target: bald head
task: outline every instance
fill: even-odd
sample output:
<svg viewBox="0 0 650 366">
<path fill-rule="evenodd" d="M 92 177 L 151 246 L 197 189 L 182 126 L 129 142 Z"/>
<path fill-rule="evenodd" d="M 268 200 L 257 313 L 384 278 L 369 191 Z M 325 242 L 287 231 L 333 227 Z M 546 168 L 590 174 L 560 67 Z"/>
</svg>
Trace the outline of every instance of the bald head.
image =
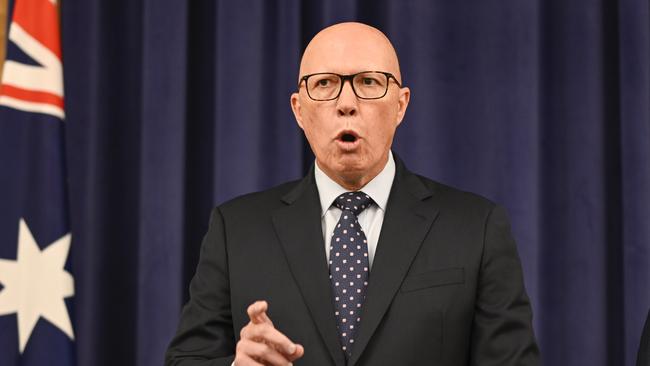
<svg viewBox="0 0 650 366">
<path fill-rule="evenodd" d="M 375 28 L 365 24 L 354 22 L 336 24 L 324 29 L 314 36 L 306 48 L 301 61 L 299 76 L 321 72 L 333 72 L 341 74 L 349 74 L 364 71 L 384 71 L 392 73 L 401 83 L 401 75 L 397 55 L 394 48 L 389 40 L 382 32 Z"/>
<path fill-rule="evenodd" d="M 361 23 L 342 23 L 328 27 L 317 34 L 308 45 L 302 57 L 299 77 L 320 73 L 335 73 L 341 75 L 358 74 L 362 76 L 348 81 L 330 76 L 316 76 L 313 82 L 299 81 L 298 90 L 291 95 L 291 106 L 298 125 L 302 128 L 316 158 L 317 165 L 328 177 L 347 190 L 359 190 L 375 177 L 386 166 L 395 130 L 402 120 L 410 99 L 410 88 L 400 85 L 401 77 L 396 52 L 387 37 L 377 29 Z M 365 71 L 374 71 L 391 74 L 400 82 L 396 82 L 386 75 L 386 79 L 361 73 Z M 358 92 L 381 91 L 384 86 L 384 94 L 375 98 L 359 97 Z M 316 98 L 309 94 L 309 90 L 316 92 Z"/>
</svg>

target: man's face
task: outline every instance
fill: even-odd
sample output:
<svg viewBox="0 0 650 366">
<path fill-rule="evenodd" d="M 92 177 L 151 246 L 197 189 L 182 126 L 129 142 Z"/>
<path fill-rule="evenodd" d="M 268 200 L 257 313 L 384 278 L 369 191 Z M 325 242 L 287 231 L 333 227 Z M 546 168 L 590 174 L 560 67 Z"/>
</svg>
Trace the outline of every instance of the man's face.
<svg viewBox="0 0 650 366">
<path fill-rule="evenodd" d="M 345 82 L 339 98 L 328 101 L 314 101 L 308 96 L 305 83 L 301 82 L 299 91 L 291 96 L 292 108 L 299 125 L 303 130 L 317 159 L 318 166 L 331 178 L 348 189 L 359 189 L 378 174 L 385 166 L 395 131 L 402 119 L 408 103 L 410 94 L 408 88 L 400 88 L 392 78 L 388 82 L 388 90 L 384 98 L 371 100 L 360 99 L 356 97 L 349 82 Z M 392 73 L 399 80 L 401 79 L 397 59 L 391 45 L 383 35 L 373 28 L 356 23 L 344 23 L 326 29 L 314 38 L 305 52 L 301 66 L 300 76 L 322 72 L 331 72 L 345 75 L 366 71 L 383 71 Z"/>
</svg>

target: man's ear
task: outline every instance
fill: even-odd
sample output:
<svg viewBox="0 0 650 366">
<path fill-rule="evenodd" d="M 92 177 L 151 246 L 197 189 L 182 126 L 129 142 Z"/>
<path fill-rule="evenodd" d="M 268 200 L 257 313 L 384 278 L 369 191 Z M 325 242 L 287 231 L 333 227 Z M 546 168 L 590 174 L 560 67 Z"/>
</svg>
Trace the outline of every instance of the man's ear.
<svg viewBox="0 0 650 366">
<path fill-rule="evenodd" d="M 407 86 L 402 88 L 400 88 L 398 100 L 398 106 L 396 126 L 397 126 L 401 123 L 403 119 L 410 100 L 410 90 Z"/>
<path fill-rule="evenodd" d="M 302 118 L 300 101 L 299 94 L 294 92 L 291 96 L 290 100 L 291 108 L 297 123 L 301 129 L 304 129 L 303 126 Z"/>
</svg>

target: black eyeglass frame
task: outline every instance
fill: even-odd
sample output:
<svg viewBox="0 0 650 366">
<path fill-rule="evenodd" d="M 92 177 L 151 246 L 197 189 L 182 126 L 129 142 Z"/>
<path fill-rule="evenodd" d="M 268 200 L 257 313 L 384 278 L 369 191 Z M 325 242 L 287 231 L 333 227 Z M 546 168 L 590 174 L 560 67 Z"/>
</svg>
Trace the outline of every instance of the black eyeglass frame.
<svg viewBox="0 0 650 366">
<path fill-rule="evenodd" d="M 392 73 L 381 71 L 364 71 L 353 74 L 343 75 L 331 72 L 323 72 L 310 74 L 302 76 L 298 84 L 298 90 L 304 80 L 305 84 L 305 88 L 309 98 L 315 101 L 329 101 L 337 99 L 340 95 L 346 81 L 349 81 L 352 89 L 357 98 L 367 100 L 374 100 L 383 98 L 387 93 L 391 77 L 398 87 L 402 88 L 401 84 Z M 369 98 L 359 96 L 354 86 L 353 80 L 355 76 L 366 73 L 380 73 L 387 77 L 387 82 L 385 91 L 381 96 Z M 335 75 L 339 77 L 341 81 L 340 87 L 338 93 L 334 97 L 327 99 L 316 99 L 309 94 L 309 89 L 307 81 L 310 77 L 317 75 Z"/>
</svg>

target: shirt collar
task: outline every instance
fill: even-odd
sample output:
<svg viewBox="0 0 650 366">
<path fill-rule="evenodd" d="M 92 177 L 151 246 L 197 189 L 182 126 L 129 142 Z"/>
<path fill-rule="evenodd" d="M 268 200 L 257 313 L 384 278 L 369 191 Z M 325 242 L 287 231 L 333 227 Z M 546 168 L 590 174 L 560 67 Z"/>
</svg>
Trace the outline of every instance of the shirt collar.
<svg viewBox="0 0 650 366">
<path fill-rule="evenodd" d="M 389 154 L 387 162 L 383 170 L 374 178 L 363 187 L 360 190 L 369 195 L 381 210 L 385 211 L 388 199 L 395 175 L 396 168 L 392 153 L 389 149 Z M 330 178 L 321 170 L 316 161 L 315 166 L 315 181 L 318 189 L 321 206 L 321 216 L 325 215 L 328 210 L 336 198 L 343 193 L 348 191 Z"/>
</svg>

